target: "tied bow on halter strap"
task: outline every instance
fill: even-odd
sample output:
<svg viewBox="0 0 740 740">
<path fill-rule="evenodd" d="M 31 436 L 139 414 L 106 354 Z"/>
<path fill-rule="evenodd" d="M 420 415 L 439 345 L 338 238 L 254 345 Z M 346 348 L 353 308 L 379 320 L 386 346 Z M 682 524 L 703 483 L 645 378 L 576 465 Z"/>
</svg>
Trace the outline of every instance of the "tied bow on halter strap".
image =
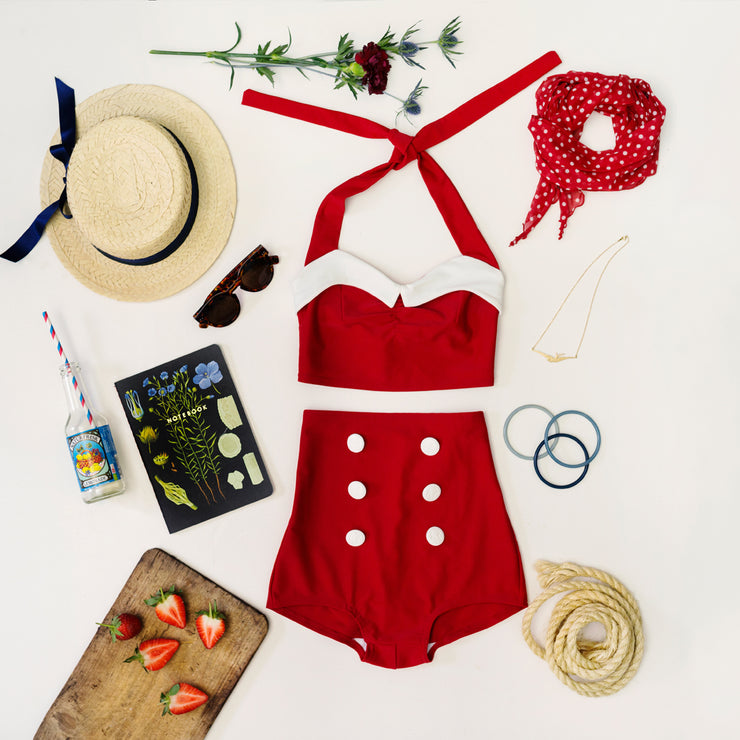
<svg viewBox="0 0 740 740">
<path fill-rule="evenodd" d="M 558 65 L 561 60 L 552 50 L 504 80 L 479 94 L 441 118 L 424 126 L 413 137 L 362 117 L 268 95 L 252 90 L 244 91 L 242 104 L 369 139 L 388 139 L 395 148 L 387 161 L 340 184 L 325 197 L 318 210 L 306 261 L 310 262 L 337 248 L 347 199 L 366 190 L 392 170 L 401 168 L 416 160 L 425 184 L 461 252 L 497 267 L 495 258 L 453 183 L 427 150 L 458 133 L 496 108 Z"/>
</svg>

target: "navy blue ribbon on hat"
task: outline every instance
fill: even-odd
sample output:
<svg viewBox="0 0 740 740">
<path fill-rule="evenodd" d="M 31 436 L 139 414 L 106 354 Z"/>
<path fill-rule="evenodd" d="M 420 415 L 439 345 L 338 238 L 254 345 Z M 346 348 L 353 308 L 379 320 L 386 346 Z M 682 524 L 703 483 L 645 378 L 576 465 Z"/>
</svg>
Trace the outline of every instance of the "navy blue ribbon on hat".
<svg viewBox="0 0 740 740">
<path fill-rule="evenodd" d="M 70 219 L 73 215 L 65 213 L 64 208 L 67 202 L 66 187 L 66 175 L 76 138 L 75 98 L 73 89 L 55 77 L 59 114 L 61 143 L 52 145 L 49 150 L 53 157 L 63 163 L 65 168 L 64 187 L 58 199 L 44 208 L 31 225 L 12 246 L 0 255 L 3 258 L 16 263 L 24 258 L 38 243 L 49 221 L 58 210 L 65 218 Z M 199 193 L 196 171 L 191 156 L 183 144 L 173 132 L 166 129 L 173 137 L 181 149 L 187 164 L 191 179 L 191 203 L 187 218 L 181 230 L 171 243 L 156 253 L 139 259 L 126 259 L 115 256 L 95 247 L 102 255 L 116 262 L 131 265 L 149 265 L 160 261 L 168 257 L 181 246 L 189 234 L 195 221 L 198 207 Z"/>
<path fill-rule="evenodd" d="M 40 239 L 47 224 L 58 209 L 67 219 L 72 217 L 63 211 L 66 200 L 66 173 L 71 155 L 76 141 L 75 101 L 74 90 L 55 77 L 58 102 L 61 140 L 61 144 L 50 146 L 50 154 L 65 165 L 64 188 L 58 199 L 47 206 L 36 218 L 31 225 L 11 247 L 0 255 L 3 258 L 13 262 L 17 262 L 26 256 L 36 245 Z"/>
</svg>

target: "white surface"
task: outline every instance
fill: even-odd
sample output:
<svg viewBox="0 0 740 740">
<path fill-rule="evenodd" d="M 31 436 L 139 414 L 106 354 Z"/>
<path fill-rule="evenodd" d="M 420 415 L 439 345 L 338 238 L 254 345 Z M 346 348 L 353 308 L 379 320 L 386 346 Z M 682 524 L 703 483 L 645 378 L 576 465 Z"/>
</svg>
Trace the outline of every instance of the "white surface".
<svg viewBox="0 0 740 740">
<path fill-rule="evenodd" d="M 605 569 L 621 579 L 640 601 L 646 633 L 645 659 L 633 682 L 610 699 L 585 699 L 566 689 L 527 648 L 520 634 L 521 615 L 442 648 L 429 665 L 394 672 L 361 663 L 354 651 L 270 612 L 270 633 L 213 725 L 210 738 L 622 738 L 737 737 L 740 597 L 734 579 L 738 557 L 738 341 L 738 96 L 738 2 L 383 2 L 0 2 L 0 53 L 2 57 L 2 242 L 10 245 L 36 215 L 41 158 L 57 124 L 53 75 L 73 86 L 80 100 L 103 88 L 124 82 L 158 83 L 188 95 L 213 115 L 236 162 L 239 195 L 234 234 L 216 265 L 187 290 L 158 303 L 124 304 L 91 293 L 66 274 L 45 239 L 20 265 L 0 264 L 3 423 L 0 427 L 3 586 L 2 631 L 4 674 L 0 736 L 27 739 L 40 723 L 144 549 L 159 546 L 263 610 L 270 571 L 290 511 L 302 410 L 308 408 L 402 411 L 484 409 L 506 503 L 521 549 L 531 598 L 539 591 L 532 566 L 537 559 L 569 560 Z M 422 20 L 420 38 L 432 38 L 457 13 L 462 17 L 463 55 L 454 71 L 433 48 L 425 51 L 421 126 L 553 48 L 569 69 L 643 77 L 667 106 L 658 173 L 634 191 L 587 195 L 558 243 L 556 209 L 515 249 L 505 247 L 524 220 L 537 180 L 527 122 L 534 109 L 534 86 L 433 152 L 454 181 L 498 256 L 507 280 L 493 389 L 392 395 L 306 386 L 296 383 L 297 329 L 289 286 L 304 258 L 315 209 L 328 189 L 389 156 L 390 146 L 244 108 L 239 101 L 247 85 L 269 92 L 270 83 L 243 69 L 229 92 L 227 71 L 194 59 L 149 56 L 149 48 L 212 49 L 231 45 L 234 19 L 242 23 L 245 49 L 292 32 L 296 54 L 331 49 L 344 31 L 361 43 Z M 274 496 L 177 534 L 168 535 L 114 390 L 113 381 L 213 342 L 223 348 L 275 485 Z M 413 280 L 455 251 L 413 165 L 389 176 L 350 206 L 342 243 L 401 282 Z M 82 363 L 92 397 L 111 419 L 128 485 L 126 495 L 87 507 L 79 500 L 63 439 L 65 410 L 54 351 L 40 315 L 49 310 L 69 354 Z M 584 482 L 569 492 L 549 491 L 502 443 L 502 424 L 513 407 L 529 402 L 588 411 L 600 424 L 604 446 Z M 579 360 L 551 365 L 529 349 L 577 276 L 596 254 L 625 232 L 632 240 L 605 273 Z M 281 256 L 273 286 L 260 295 L 240 294 L 243 315 L 229 329 L 201 331 L 190 317 L 212 286 L 258 242 Z M 282 70 L 276 80 L 276 94 L 367 116 L 393 126 L 393 100 L 332 91 L 330 81 Z M 389 88 L 403 98 L 421 74 L 396 61 Z M 608 147 L 608 128 L 594 119 L 583 136 L 595 146 Z"/>
</svg>

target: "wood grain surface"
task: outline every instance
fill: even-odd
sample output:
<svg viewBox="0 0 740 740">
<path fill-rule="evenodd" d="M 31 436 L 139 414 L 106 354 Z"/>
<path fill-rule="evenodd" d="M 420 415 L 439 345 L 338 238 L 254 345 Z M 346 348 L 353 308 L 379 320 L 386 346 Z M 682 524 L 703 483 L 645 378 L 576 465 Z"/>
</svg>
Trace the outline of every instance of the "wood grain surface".
<svg viewBox="0 0 740 740">
<path fill-rule="evenodd" d="M 100 627 L 34 736 L 40 740 L 51 738 L 156 738 L 160 740 L 196 740 L 204 737 L 266 634 L 268 627 L 266 617 L 244 602 L 160 549 L 151 549 L 145 552 L 107 614 L 99 616 L 101 623 L 122 612 L 138 614 L 143 620 L 142 632 L 130 640 L 113 642 L 106 628 Z M 155 637 L 175 638 L 181 642 L 180 647 L 168 664 L 159 671 L 148 672 L 137 662 L 126 664 L 123 660 L 130 656 L 141 641 Z M 182 680 L 204 690 L 211 697 L 204 705 L 187 714 L 162 716 L 160 694 Z M 153 608 L 145 605 L 144 600 L 161 588 L 166 589 L 173 585 L 182 594 L 187 608 L 187 624 L 183 630 L 166 624 L 158 619 Z M 205 649 L 194 626 L 196 613 L 215 599 L 227 622 L 226 634 L 211 650 Z"/>
</svg>

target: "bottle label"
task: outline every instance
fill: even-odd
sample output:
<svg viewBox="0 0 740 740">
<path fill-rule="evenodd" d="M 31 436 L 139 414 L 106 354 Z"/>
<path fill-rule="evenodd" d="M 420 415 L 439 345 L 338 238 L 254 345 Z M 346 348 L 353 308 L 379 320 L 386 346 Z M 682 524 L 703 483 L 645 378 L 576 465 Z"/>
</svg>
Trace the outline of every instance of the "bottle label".
<svg viewBox="0 0 740 740">
<path fill-rule="evenodd" d="M 105 425 L 87 430 L 67 437 L 67 442 L 76 472 L 80 490 L 85 490 L 89 488 L 119 479 L 120 475 L 116 461 L 116 452 L 109 426 Z"/>
</svg>

